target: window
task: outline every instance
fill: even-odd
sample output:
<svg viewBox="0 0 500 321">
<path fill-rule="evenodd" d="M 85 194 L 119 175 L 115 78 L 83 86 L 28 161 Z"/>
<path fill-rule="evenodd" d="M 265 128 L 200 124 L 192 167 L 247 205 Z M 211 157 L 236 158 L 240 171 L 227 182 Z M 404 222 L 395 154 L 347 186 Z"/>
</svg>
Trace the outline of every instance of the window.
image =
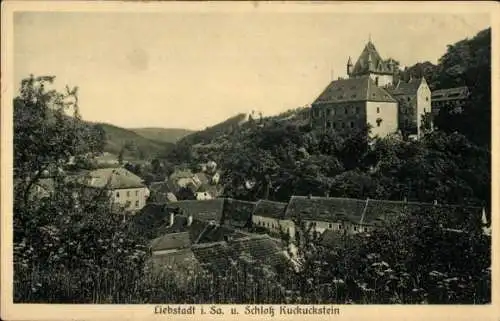
<svg viewBox="0 0 500 321">
<path fill-rule="evenodd" d="M 346 115 L 347 113 L 348 115 L 348 110 L 346 106 L 344 109 Z"/>
<path fill-rule="evenodd" d="M 353 226 L 353 230 L 356 231 L 357 231 L 357 226 Z"/>
<path fill-rule="evenodd" d="M 351 121 L 350 123 L 350 127 L 353 128 L 354 126 L 354 122 Z"/>
<path fill-rule="evenodd" d="M 338 228 L 340 231 L 343 227 L 342 226 L 342 224 L 338 224 Z"/>
<path fill-rule="evenodd" d="M 331 223 L 329 223 L 329 228 L 332 229 L 333 228 L 333 224 Z"/>
<path fill-rule="evenodd" d="M 135 196 L 138 196 L 138 191 L 135 191 Z"/>
<path fill-rule="evenodd" d="M 119 198 L 120 196 L 119 192 L 116 192 L 116 197 Z"/>
<path fill-rule="evenodd" d="M 345 123 L 342 122 L 341 125 L 342 128 L 345 128 Z"/>
<path fill-rule="evenodd" d="M 379 83 L 379 77 L 376 77 L 375 79 L 375 83 L 378 87 Z"/>
<path fill-rule="evenodd" d="M 380 107 L 377 107 L 377 113 L 380 113 Z"/>
<path fill-rule="evenodd" d="M 140 201 L 136 200 L 135 205 L 137 208 L 139 206 L 139 202 Z"/>
<path fill-rule="evenodd" d="M 407 100 L 408 101 L 412 100 L 411 99 L 408 95 Z"/>
<path fill-rule="evenodd" d="M 429 101 L 429 97 L 425 97 L 425 100 L 428 101 Z"/>
<path fill-rule="evenodd" d="M 377 127 L 380 127 L 381 122 L 382 124 L 382 119 L 381 118 L 377 118 L 376 123 L 377 123 Z"/>
<path fill-rule="evenodd" d="M 336 123 L 334 122 L 331 124 L 334 126 L 332 126 L 335 130 L 336 126 Z"/>
<path fill-rule="evenodd" d="M 127 197 L 130 197 L 130 191 L 127 191 Z"/>
<path fill-rule="evenodd" d="M 359 107 L 356 107 L 355 110 L 356 114 L 359 114 Z"/>
</svg>

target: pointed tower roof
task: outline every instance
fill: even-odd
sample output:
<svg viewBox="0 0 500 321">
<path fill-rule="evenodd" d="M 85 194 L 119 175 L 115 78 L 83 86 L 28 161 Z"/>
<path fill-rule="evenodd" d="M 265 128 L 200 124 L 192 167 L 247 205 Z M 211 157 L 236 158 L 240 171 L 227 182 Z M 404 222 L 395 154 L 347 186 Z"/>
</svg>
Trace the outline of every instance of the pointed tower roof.
<svg viewBox="0 0 500 321">
<path fill-rule="evenodd" d="M 365 75 L 371 72 L 375 73 L 384 74 L 392 74 L 391 68 L 388 63 L 384 62 L 371 40 L 369 40 L 358 59 L 353 69 L 353 75 Z"/>
<path fill-rule="evenodd" d="M 348 66 L 352 66 L 353 65 L 352 62 L 351 56 L 349 56 L 347 64 Z"/>
</svg>

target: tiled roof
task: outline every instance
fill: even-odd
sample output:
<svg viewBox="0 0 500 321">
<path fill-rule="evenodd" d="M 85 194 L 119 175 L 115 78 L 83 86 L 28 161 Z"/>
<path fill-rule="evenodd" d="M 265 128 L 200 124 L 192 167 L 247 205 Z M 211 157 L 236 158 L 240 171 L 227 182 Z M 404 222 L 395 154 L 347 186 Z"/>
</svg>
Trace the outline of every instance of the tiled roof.
<svg viewBox="0 0 500 321">
<path fill-rule="evenodd" d="M 222 273 L 228 269 L 231 265 L 231 261 L 239 261 L 244 264 L 248 264 L 252 266 L 261 266 L 263 265 L 271 267 L 288 264 L 289 262 L 283 250 L 278 242 L 266 235 L 254 235 L 243 238 L 235 239 L 229 242 L 222 242 L 193 245 L 192 249 L 199 262 L 206 265 L 206 267 L 215 272 Z"/>
<path fill-rule="evenodd" d="M 373 72 L 383 74 L 393 74 L 393 72 L 388 64 L 384 62 L 374 45 L 370 40 L 365 46 L 357 61 L 354 66 L 352 73 L 354 75 L 364 75 L 369 72 Z"/>
<path fill-rule="evenodd" d="M 158 254 L 152 256 L 149 260 L 153 265 L 153 271 L 159 274 L 163 272 L 172 272 L 175 279 L 174 281 L 177 286 L 181 286 L 185 283 L 188 276 L 192 274 L 192 272 L 201 271 L 201 266 L 191 249 L 187 248 L 173 252 Z M 172 274 L 168 275 L 172 277 Z"/>
<path fill-rule="evenodd" d="M 469 96 L 469 92 L 468 87 L 463 86 L 465 87 L 458 87 L 446 89 L 441 89 L 433 91 L 431 95 L 432 101 L 439 101 L 456 100 L 465 99 Z"/>
<path fill-rule="evenodd" d="M 214 199 L 212 200 L 191 200 L 179 201 L 171 204 L 172 207 L 176 207 L 180 209 L 183 215 L 187 216 L 192 215 L 193 219 L 205 221 L 209 221 L 213 220 L 217 222 L 220 222 L 222 218 L 224 202 L 224 199 Z"/>
<path fill-rule="evenodd" d="M 291 217 L 300 218 L 304 220 L 315 220 L 329 222 L 335 222 L 347 220 L 355 223 L 360 221 L 366 204 L 366 200 L 361 200 L 342 198 L 310 197 L 312 198 L 302 196 L 292 196 L 286 212 L 286 217 Z"/>
<path fill-rule="evenodd" d="M 344 248 L 347 243 L 346 240 L 346 236 L 342 233 L 343 232 L 326 229 L 322 234 L 319 240 L 319 244 L 326 247 L 336 249 L 340 248 Z"/>
<path fill-rule="evenodd" d="M 203 267 L 214 272 L 218 273 L 222 273 L 227 270 L 230 266 L 231 262 L 230 263 L 231 252 L 230 248 L 227 246 L 226 242 L 219 242 L 215 243 L 209 243 L 193 245 L 192 250 L 196 258 L 200 263 Z"/>
<path fill-rule="evenodd" d="M 244 227 L 251 222 L 252 217 L 252 213 L 253 213 L 256 207 L 256 202 L 250 202 L 231 199 L 227 199 L 226 204 L 224 208 L 224 218 L 227 223 L 232 226 L 240 227 Z"/>
<path fill-rule="evenodd" d="M 172 249 L 179 249 L 188 247 L 191 245 L 191 241 L 189 233 L 185 232 L 179 233 L 168 233 L 151 241 L 150 246 L 153 251 L 158 251 Z"/>
<path fill-rule="evenodd" d="M 331 82 L 323 92 L 319 96 L 312 105 L 315 105 L 325 103 L 338 103 L 343 102 L 366 101 L 391 102 L 396 102 L 396 100 L 386 91 L 382 88 L 378 87 L 372 79 L 368 76 L 362 76 L 364 77 L 355 78 L 341 79 Z"/>
<path fill-rule="evenodd" d="M 386 89 L 390 94 L 394 96 L 403 95 L 414 95 L 417 93 L 418 89 L 420 86 L 423 79 L 418 79 L 414 78 L 406 82 L 402 81 L 398 81 L 394 86 L 387 87 Z"/>
<path fill-rule="evenodd" d="M 285 219 L 285 210 L 287 206 L 287 203 L 277 202 L 265 200 L 259 200 L 256 205 L 253 215 L 256 216 L 267 217 L 279 219 Z"/>
<path fill-rule="evenodd" d="M 119 189 L 136 188 L 145 187 L 142 179 L 136 175 L 127 170 L 123 168 L 103 168 L 90 171 L 86 175 L 81 177 L 83 183 L 92 187 L 100 188 Z"/>
<path fill-rule="evenodd" d="M 283 245 L 278 241 L 264 234 L 265 235 L 257 235 L 233 240 L 229 245 L 236 254 L 240 256 L 243 255 L 243 256 L 247 255 L 255 264 L 262 264 L 272 266 L 287 264 L 288 260 L 285 255 Z"/>
</svg>

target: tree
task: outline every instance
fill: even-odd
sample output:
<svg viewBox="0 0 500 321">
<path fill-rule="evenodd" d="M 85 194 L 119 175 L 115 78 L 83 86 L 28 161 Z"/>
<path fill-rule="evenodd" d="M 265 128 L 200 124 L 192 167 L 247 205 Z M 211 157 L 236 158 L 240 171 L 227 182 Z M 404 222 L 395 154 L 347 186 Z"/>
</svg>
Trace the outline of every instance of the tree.
<svg viewBox="0 0 500 321">
<path fill-rule="evenodd" d="M 90 303 L 97 299 L 92 289 L 100 288 L 111 276 L 117 280 L 123 277 L 133 281 L 141 272 L 144 255 L 144 241 L 140 235 L 129 232 L 129 226 L 122 216 L 113 214 L 122 210 L 111 203 L 108 189 L 90 189 L 82 184 L 86 177 L 67 175 L 63 168 L 71 156 L 92 155 L 101 152 L 103 135 L 83 122 L 79 116 L 77 90 L 67 88 L 65 93 L 46 89 L 55 77 L 30 77 L 22 81 L 20 95 L 14 99 L 14 178 L 15 184 L 14 205 L 14 273 L 15 277 L 14 296 L 16 302 L 73 302 Z M 49 196 L 39 199 L 33 188 L 44 174 L 53 182 Z M 122 295 L 131 284 L 124 282 L 122 288 L 112 290 Z"/>
</svg>

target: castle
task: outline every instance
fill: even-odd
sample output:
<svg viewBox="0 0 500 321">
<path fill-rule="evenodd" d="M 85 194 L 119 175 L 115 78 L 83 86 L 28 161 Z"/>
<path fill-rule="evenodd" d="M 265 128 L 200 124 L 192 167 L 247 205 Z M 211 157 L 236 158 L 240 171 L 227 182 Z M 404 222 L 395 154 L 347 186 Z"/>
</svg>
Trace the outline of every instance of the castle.
<svg viewBox="0 0 500 321">
<path fill-rule="evenodd" d="M 350 56 L 347 62 L 347 72 L 348 78 L 332 81 L 313 103 L 311 107 L 311 123 L 314 128 L 332 129 L 339 132 L 350 131 L 363 128 L 367 125 L 371 125 L 371 135 L 382 137 L 399 132 L 406 136 L 420 137 L 425 114 L 431 114 L 431 91 L 425 79 L 411 79 L 406 82 L 399 79 L 399 69 L 391 59 L 383 60 L 370 39 L 355 64 L 353 65 Z"/>
</svg>

